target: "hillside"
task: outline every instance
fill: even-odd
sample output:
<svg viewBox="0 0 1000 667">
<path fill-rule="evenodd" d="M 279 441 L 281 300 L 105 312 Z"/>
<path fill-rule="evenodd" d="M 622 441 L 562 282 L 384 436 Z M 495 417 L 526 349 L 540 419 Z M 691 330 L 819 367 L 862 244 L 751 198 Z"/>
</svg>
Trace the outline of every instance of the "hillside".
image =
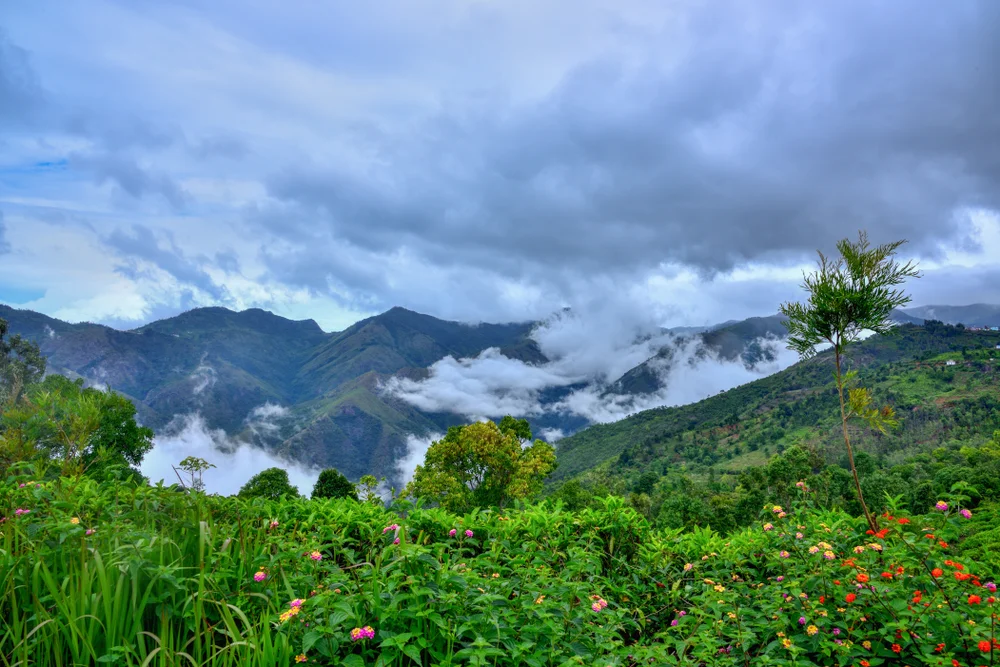
<svg viewBox="0 0 1000 667">
<path fill-rule="evenodd" d="M 720 473 L 735 472 L 796 444 L 806 444 L 835 460 L 843 448 L 838 429 L 839 409 L 832 377 L 832 355 L 825 353 L 775 374 L 690 405 L 645 411 L 617 423 L 592 426 L 558 442 L 558 468 L 552 479 L 556 483 L 597 469 L 601 475 L 630 479 L 645 471 L 716 468 Z M 1000 427 L 1000 353 L 994 346 L 1000 344 L 1000 333 L 963 331 L 954 327 L 932 324 L 925 327 L 902 325 L 891 336 L 873 337 L 854 346 L 849 353 L 851 367 L 857 369 L 862 382 L 873 390 L 877 400 L 891 403 L 903 419 L 901 429 L 884 436 L 855 427 L 854 439 L 860 448 L 885 456 L 903 455 L 956 440 L 984 438 Z"/>
</svg>

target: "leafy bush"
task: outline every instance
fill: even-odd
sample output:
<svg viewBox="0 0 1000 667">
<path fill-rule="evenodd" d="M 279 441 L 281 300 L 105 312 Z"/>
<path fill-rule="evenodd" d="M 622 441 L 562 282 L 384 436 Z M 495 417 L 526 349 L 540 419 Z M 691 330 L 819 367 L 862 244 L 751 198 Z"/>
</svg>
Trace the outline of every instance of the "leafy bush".
<svg viewBox="0 0 1000 667">
<path fill-rule="evenodd" d="M 357 488 L 341 473 L 336 468 L 328 468 L 321 471 L 319 476 L 312 492 L 312 498 L 317 499 L 347 498 L 358 500 Z"/>
<path fill-rule="evenodd" d="M 252 477 L 239 491 L 239 498 L 264 498 L 272 500 L 278 500 L 285 496 L 299 496 L 297 488 L 290 484 L 287 472 L 280 468 L 274 467 L 265 470 Z"/>
</svg>

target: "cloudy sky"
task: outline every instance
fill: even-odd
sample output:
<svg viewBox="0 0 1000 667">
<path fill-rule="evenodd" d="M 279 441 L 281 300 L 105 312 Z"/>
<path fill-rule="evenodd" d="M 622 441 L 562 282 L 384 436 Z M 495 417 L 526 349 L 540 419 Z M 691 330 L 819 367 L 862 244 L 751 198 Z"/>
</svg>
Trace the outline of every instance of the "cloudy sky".
<svg viewBox="0 0 1000 667">
<path fill-rule="evenodd" d="M 356 3 L 250 0 L 127 2 L 3 2 L 0 16 L 0 301 L 65 318 L 132 326 L 195 306 L 263 307 L 293 318 L 314 318 L 329 331 L 396 304 L 449 319 L 497 321 L 540 317 L 561 306 L 622 300 L 671 324 L 701 324 L 776 311 L 778 302 L 799 297 L 798 283 L 814 252 L 864 227 L 877 243 L 904 237 L 927 274 L 911 286 L 915 305 L 1000 300 L 1000 1 L 916 0 L 838 2 L 635 0 L 439 0 Z"/>
</svg>

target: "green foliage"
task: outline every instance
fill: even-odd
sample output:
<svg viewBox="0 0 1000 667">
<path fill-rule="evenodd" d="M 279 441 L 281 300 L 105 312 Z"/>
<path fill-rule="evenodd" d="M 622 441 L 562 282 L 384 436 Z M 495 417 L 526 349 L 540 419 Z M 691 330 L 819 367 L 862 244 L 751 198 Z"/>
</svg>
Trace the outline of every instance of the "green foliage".
<svg viewBox="0 0 1000 667">
<path fill-rule="evenodd" d="M 240 490 L 238 495 L 242 498 L 259 498 L 273 500 L 278 500 L 286 496 L 295 497 L 299 496 L 298 489 L 290 484 L 287 471 L 273 466 L 253 476 Z"/>
<path fill-rule="evenodd" d="M 130 476 L 141 480 L 137 467 L 152 446 L 153 430 L 138 425 L 135 420 L 135 407 L 128 399 L 116 393 L 83 387 L 83 380 L 72 381 L 59 375 L 49 375 L 42 382 L 27 386 L 20 401 L 0 413 L 0 475 L 15 463 L 39 460 L 58 466 L 62 475 L 87 475 L 120 479 Z"/>
<path fill-rule="evenodd" d="M 540 440 L 525 446 L 532 436 L 526 420 L 516 420 L 508 416 L 498 425 L 491 421 L 450 428 L 444 438 L 431 444 L 423 465 L 417 467 L 407 494 L 439 503 L 449 510 L 463 512 L 475 507 L 504 507 L 514 500 L 534 497 L 541 491 L 543 480 L 555 468 L 555 454 L 552 446 Z"/>
<path fill-rule="evenodd" d="M 8 322 L 0 317 L 0 405 L 16 403 L 25 387 L 39 381 L 44 374 L 46 363 L 39 350 L 38 345 L 18 335 L 8 336 Z"/>
<path fill-rule="evenodd" d="M 967 483 L 933 499 L 948 502 L 948 510 L 913 514 L 890 506 L 883 532 L 867 535 L 865 523 L 841 511 L 820 508 L 820 489 L 793 486 L 794 496 L 780 507 L 759 502 L 752 510 L 753 525 L 725 536 L 706 528 L 656 530 L 621 498 L 609 497 L 575 513 L 547 505 L 456 515 L 439 508 L 394 512 L 369 503 L 287 497 L 280 501 L 180 493 L 165 487 L 126 487 L 84 478 L 35 483 L 36 474 L 23 469 L 0 485 L 0 663 L 47 667 L 107 663 L 131 666 L 188 664 L 210 667 L 294 665 L 298 655 L 310 665 L 613 665 L 636 667 L 649 664 L 734 665 L 887 664 L 928 665 L 989 662 L 979 643 L 994 641 L 990 582 L 1000 567 L 999 515 L 993 504 L 980 505 L 967 519 L 959 511 L 973 494 Z M 799 452 L 773 471 L 782 480 L 810 463 Z M 352 639 L 352 630 L 371 627 L 371 638 Z"/>
<path fill-rule="evenodd" d="M 189 483 L 188 488 L 195 491 L 204 491 L 203 473 L 209 469 L 217 467 L 201 457 L 188 456 L 179 463 L 179 468 L 189 475 Z"/>
<path fill-rule="evenodd" d="M 354 500 L 358 500 L 357 488 L 342 474 L 334 468 L 328 468 L 321 471 L 319 476 L 312 492 L 312 498 L 349 498 Z"/>
</svg>

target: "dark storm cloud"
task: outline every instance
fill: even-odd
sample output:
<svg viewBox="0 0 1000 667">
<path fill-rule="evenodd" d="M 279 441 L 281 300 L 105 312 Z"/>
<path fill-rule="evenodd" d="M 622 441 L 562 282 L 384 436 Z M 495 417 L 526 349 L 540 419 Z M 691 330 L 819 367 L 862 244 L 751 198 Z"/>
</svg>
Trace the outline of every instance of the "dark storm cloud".
<svg viewBox="0 0 1000 667">
<path fill-rule="evenodd" d="M 142 167 L 132 158 L 120 154 L 106 153 L 97 154 L 76 154 L 70 157 L 70 165 L 91 172 L 98 183 L 112 182 L 133 198 L 140 199 L 148 195 L 160 195 L 174 208 L 180 210 L 185 208 L 188 198 L 186 193 L 168 174 L 155 172 Z"/>
<path fill-rule="evenodd" d="M 136 260 L 147 261 L 172 276 L 181 284 L 201 290 L 220 302 L 227 303 L 231 300 L 225 288 L 217 285 L 207 273 L 194 261 L 186 257 L 183 251 L 168 237 L 169 247 L 165 249 L 150 229 L 139 225 L 133 225 L 129 235 L 117 228 L 102 241 L 126 262 L 123 266 L 118 267 L 118 271 L 134 279 L 142 276 L 142 271 L 136 265 Z"/>
<path fill-rule="evenodd" d="M 377 253 L 407 246 L 435 263 L 460 258 L 511 275 L 521 275 L 526 266 L 562 265 L 582 271 L 629 271 L 665 260 L 679 261 L 710 272 L 748 261 L 781 261 L 802 257 L 864 227 L 876 242 L 903 237 L 913 240 L 910 250 L 932 257 L 941 241 L 968 243 L 962 223 L 952 214 L 958 206 L 1000 206 L 1000 3 L 986 0 L 916 8 L 912 3 L 713 3 L 688 17 L 675 62 L 667 58 L 633 67 L 602 59 L 576 69 L 545 98 L 529 106 L 500 103 L 450 108 L 402 131 L 385 122 L 374 128 L 376 165 L 367 170 L 294 167 L 273 174 L 267 183 L 271 195 L 299 213 L 295 216 L 261 216 L 256 220 L 286 238 L 339 239 Z M 285 266 L 289 278 L 308 285 L 305 268 Z M 297 264 L 299 256 L 290 252 L 275 261 Z"/>
<path fill-rule="evenodd" d="M 11 247 L 9 243 L 6 239 L 6 226 L 4 222 L 4 215 L 2 211 L 0 211 L 0 255 L 11 253 Z"/>
<path fill-rule="evenodd" d="M 28 52 L 9 41 L 2 30 L 0 30 L 0 123 L 19 123 L 30 120 L 32 113 L 42 105 L 44 98 L 42 89 L 35 73 L 31 66 Z"/>
</svg>

